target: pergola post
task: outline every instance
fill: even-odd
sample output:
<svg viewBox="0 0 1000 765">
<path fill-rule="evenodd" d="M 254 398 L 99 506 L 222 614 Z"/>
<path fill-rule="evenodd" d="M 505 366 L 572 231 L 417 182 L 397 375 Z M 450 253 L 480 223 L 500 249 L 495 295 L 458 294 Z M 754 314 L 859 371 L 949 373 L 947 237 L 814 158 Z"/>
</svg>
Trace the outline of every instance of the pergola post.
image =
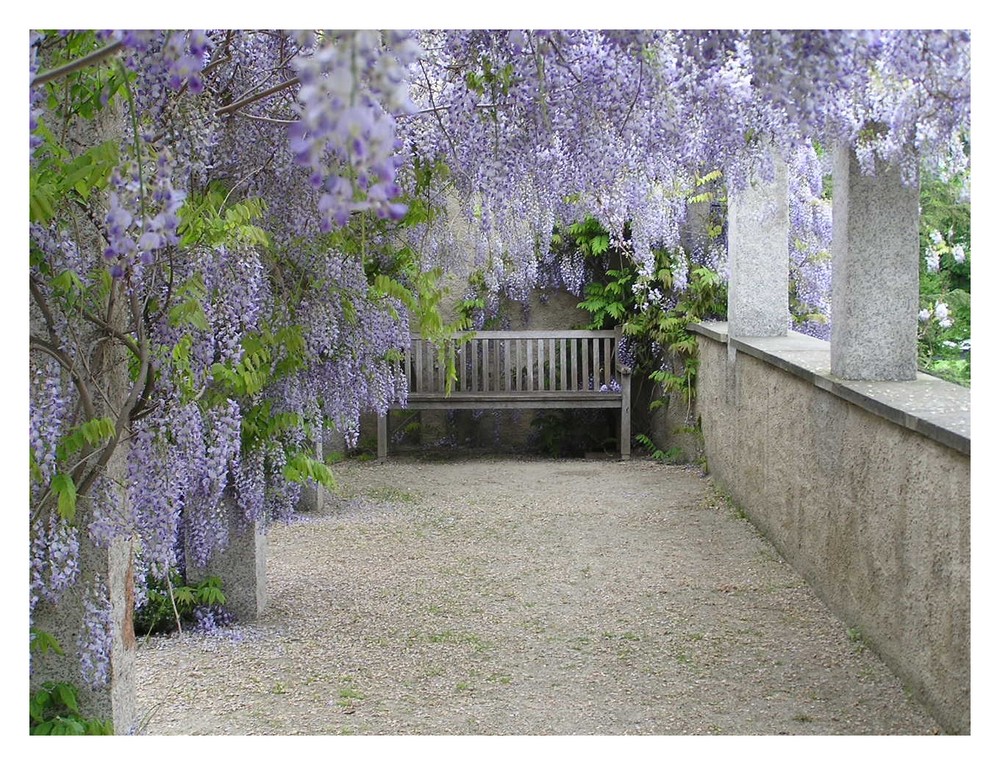
<svg viewBox="0 0 1000 765">
<path fill-rule="evenodd" d="M 789 277 L 788 254 L 789 219 L 787 166 L 776 152 L 772 152 L 774 167 L 773 179 L 765 181 L 757 176 L 746 188 L 729 190 L 728 232 L 729 289 L 728 294 L 728 332 L 730 337 L 770 337 L 786 335 L 789 322 Z"/>
<path fill-rule="evenodd" d="M 833 173 L 833 230 L 831 370 L 833 375 L 848 380 L 885 381 L 915 380 L 916 376 L 917 341 L 916 333 L 919 302 L 919 186 L 902 183 L 898 167 L 878 163 L 874 175 L 863 172 L 852 148 L 842 144 L 835 150 Z"/>
<path fill-rule="evenodd" d="M 240 621 L 245 622 L 257 620 L 265 610 L 267 603 L 266 574 L 267 539 L 263 521 L 248 521 L 235 499 L 227 494 L 222 500 L 228 526 L 228 543 L 225 548 L 214 552 L 203 567 L 189 559 L 187 571 L 189 581 L 196 582 L 209 576 L 216 576 L 220 578 L 226 598 L 225 607 Z"/>
</svg>

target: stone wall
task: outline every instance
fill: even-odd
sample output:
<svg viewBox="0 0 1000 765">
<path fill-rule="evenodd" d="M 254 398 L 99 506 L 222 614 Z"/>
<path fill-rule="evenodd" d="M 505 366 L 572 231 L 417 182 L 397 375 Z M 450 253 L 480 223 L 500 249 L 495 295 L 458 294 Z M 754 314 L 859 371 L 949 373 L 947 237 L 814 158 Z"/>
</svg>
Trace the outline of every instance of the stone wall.
<svg viewBox="0 0 1000 765">
<path fill-rule="evenodd" d="M 831 377 L 829 344 L 794 332 L 785 337 L 731 339 L 721 323 L 698 325 L 700 364 L 697 404 L 709 474 L 804 577 L 838 617 L 861 635 L 950 733 L 970 733 L 970 418 L 968 389 L 923 375 L 909 382 L 851 383 Z"/>
</svg>

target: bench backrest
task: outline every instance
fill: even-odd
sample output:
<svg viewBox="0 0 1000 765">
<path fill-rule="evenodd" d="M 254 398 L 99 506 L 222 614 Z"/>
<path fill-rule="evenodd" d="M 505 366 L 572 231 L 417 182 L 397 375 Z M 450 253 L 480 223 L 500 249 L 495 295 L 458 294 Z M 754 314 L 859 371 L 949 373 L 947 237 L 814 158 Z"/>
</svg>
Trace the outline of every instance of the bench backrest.
<svg viewBox="0 0 1000 765">
<path fill-rule="evenodd" d="M 405 357 L 411 394 L 445 394 L 448 369 L 453 361 L 457 379 L 451 391 L 467 393 L 508 393 L 550 391 L 585 393 L 617 388 L 618 331 L 562 330 L 535 330 L 531 331 L 487 331 L 454 335 L 438 345 L 414 335 Z"/>
</svg>

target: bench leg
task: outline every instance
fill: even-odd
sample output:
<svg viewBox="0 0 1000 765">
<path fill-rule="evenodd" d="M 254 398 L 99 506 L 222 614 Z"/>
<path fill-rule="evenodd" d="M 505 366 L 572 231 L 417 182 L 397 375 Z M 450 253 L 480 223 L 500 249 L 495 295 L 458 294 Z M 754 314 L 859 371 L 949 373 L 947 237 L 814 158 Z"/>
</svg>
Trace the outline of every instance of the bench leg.
<svg viewBox="0 0 1000 765">
<path fill-rule="evenodd" d="M 387 457 L 387 420 L 388 414 L 378 414 L 377 431 L 377 456 L 379 460 L 385 460 Z"/>
<path fill-rule="evenodd" d="M 631 395 L 630 388 L 631 384 L 630 379 L 630 375 L 624 374 L 621 377 L 622 399 L 620 437 L 621 460 L 630 460 L 631 432 L 631 408 L 630 403 Z"/>
</svg>

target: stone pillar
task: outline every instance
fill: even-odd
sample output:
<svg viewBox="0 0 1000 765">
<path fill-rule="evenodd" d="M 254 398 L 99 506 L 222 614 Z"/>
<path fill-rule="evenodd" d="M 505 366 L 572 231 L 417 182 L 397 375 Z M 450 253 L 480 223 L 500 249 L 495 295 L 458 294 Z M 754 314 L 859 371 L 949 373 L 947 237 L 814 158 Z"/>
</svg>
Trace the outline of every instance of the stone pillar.
<svg viewBox="0 0 1000 765">
<path fill-rule="evenodd" d="M 84 531 L 80 536 L 80 573 L 76 583 L 61 593 L 57 603 L 42 601 L 36 607 L 32 616 L 33 627 L 56 638 L 63 654 L 33 652 L 31 658 L 30 689 L 33 694 L 45 683 L 50 681 L 72 683 L 77 689 L 81 716 L 88 719 L 111 720 L 115 734 L 129 734 L 136 722 L 134 670 L 136 642 L 133 626 L 134 582 L 132 547 L 129 539 L 117 539 L 108 549 L 95 546 Z M 94 689 L 83 679 L 84 655 L 79 642 L 93 643 L 87 635 L 88 624 L 102 624 L 108 630 L 106 682 Z M 78 500 L 78 513 L 89 513 L 88 500 Z M 102 615 L 95 621 L 94 609 Z M 93 654 L 88 660 L 99 659 Z"/>
<path fill-rule="evenodd" d="M 74 524 L 79 545 L 77 574 L 74 583 L 60 593 L 55 603 L 42 599 L 31 613 L 31 626 L 56 638 L 63 654 L 31 652 L 29 683 L 32 694 L 48 682 L 69 683 L 77 687 L 80 716 L 89 719 L 111 720 L 115 734 L 129 734 L 137 723 L 134 673 L 136 645 L 133 623 L 134 602 L 134 543 L 130 536 L 117 537 L 108 547 L 97 546 L 87 531 L 99 502 L 110 498 L 93 499 L 94 486 L 77 494 Z M 130 396 L 129 355 L 123 344 L 113 341 L 114 334 L 131 335 L 123 285 L 116 284 L 103 306 L 92 308 L 114 331 L 95 328 L 87 334 L 70 338 L 83 362 L 81 374 L 93 400 L 95 418 L 108 417 L 115 422 Z M 67 131 L 64 142 L 80 150 L 122 137 L 122 99 L 117 99 L 93 119 L 69 122 L 58 129 Z M 126 427 L 102 472 L 119 509 L 128 515 L 127 473 L 125 461 L 129 434 Z M 60 210 L 64 225 L 70 223 L 80 251 L 102 252 L 106 244 L 85 213 L 67 202 L 72 210 Z M 45 338 L 47 331 L 39 308 L 32 299 L 29 315 L 30 332 Z M 45 524 L 54 508 L 30 507 L 32 518 L 37 512 Z M 94 196 L 94 219 L 103 219 L 101 197 Z M 105 681 L 92 688 L 84 676 L 94 677 L 96 667 Z M 61 125 L 53 114 L 45 114 L 51 126 Z M 29 528 L 30 542 L 34 542 L 38 528 Z"/>
<path fill-rule="evenodd" d="M 130 734 L 136 722 L 134 671 L 136 644 L 133 624 L 134 604 L 134 540 L 128 536 L 118 536 L 106 547 L 96 544 L 86 529 L 102 501 L 127 509 L 125 449 L 119 445 L 104 468 L 109 495 L 116 495 L 114 500 L 97 492 L 77 495 L 75 525 L 79 543 L 78 572 L 74 583 L 59 594 L 57 602 L 40 599 L 32 614 L 32 627 L 55 638 L 63 654 L 32 652 L 30 682 L 32 694 L 47 682 L 69 683 L 77 687 L 80 716 L 88 719 L 111 720 L 115 734 Z M 106 392 L 113 401 L 124 398 L 127 367 L 119 348 L 107 348 L 93 359 L 108 365 Z M 47 519 L 56 514 L 55 508 L 33 509 Z M 102 668 L 103 682 L 93 675 L 93 668 Z M 32 542 L 38 530 L 31 528 Z"/>
<path fill-rule="evenodd" d="M 756 177 L 746 189 L 730 189 L 728 208 L 728 253 L 729 257 L 728 332 L 731 337 L 769 337 L 786 335 L 789 323 L 789 281 L 788 248 L 789 224 L 787 166 L 776 153 L 772 153 L 774 165 L 774 177 L 769 182 Z"/>
<path fill-rule="evenodd" d="M 324 490 L 322 486 L 310 478 L 302 487 L 300 497 L 296 507 L 298 512 L 307 513 L 318 513 L 322 511 L 324 502 Z M 314 443 L 314 452 L 313 457 L 320 462 L 324 462 L 324 438 L 321 434 Z"/>
<path fill-rule="evenodd" d="M 903 185 L 898 168 L 879 163 L 873 175 L 862 172 L 853 149 L 843 144 L 834 153 L 832 312 L 831 358 L 832 374 L 843 379 L 876 381 L 911 380 L 916 378 L 917 341 L 916 337 L 919 306 L 919 187 Z"/>
<path fill-rule="evenodd" d="M 224 500 L 227 509 L 229 542 L 226 548 L 213 554 L 204 567 L 199 567 L 189 557 L 187 572 L 189 582 L 196 583 L 210 576 L 219 577 L 226 600 L 225 606 L 241 622 L 254 621 L 262 614 L 267 604 L 266 581 L 266 535 L 262 522 L 252 523 L 247 521 L 242 510 L 233 498 L 227 496 Z"/>
</svg>

